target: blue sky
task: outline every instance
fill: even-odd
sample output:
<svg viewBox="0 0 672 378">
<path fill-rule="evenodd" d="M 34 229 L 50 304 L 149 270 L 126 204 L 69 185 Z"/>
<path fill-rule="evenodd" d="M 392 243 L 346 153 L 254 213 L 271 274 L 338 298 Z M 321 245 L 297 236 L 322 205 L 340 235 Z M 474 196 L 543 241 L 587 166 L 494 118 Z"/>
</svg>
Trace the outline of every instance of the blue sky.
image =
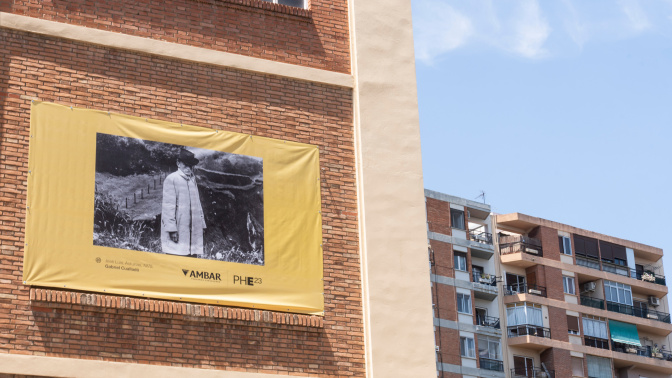
<svg viewBox="0 0 672 378">
<path fill-rule="evenodd" d="M 668 194 L 672 187 L 672 0 L 552 1 L 522 0 L 413 0 L 413 16 L 425 188 L 473 199 L 483 190 L 494 211 L 500 213 L 519 212 L 663 248 L 668 284 L 672 279 L 672 205 Z"/>
</svg>

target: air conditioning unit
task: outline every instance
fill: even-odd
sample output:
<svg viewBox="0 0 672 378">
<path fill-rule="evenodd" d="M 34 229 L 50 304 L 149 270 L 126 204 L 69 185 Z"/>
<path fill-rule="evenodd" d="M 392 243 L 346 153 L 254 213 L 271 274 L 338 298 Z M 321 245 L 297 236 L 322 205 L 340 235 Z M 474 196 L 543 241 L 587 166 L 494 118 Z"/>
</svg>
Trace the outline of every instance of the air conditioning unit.
<svg viewBox="0 0 672 378">
<path fill-rule="evenodd" d="M 649 304 L 652 306 L 656 307 L 660 305 L 660 299 L 654 296 L 649 296 Z"/>
<path fill-rule="evenodd" d="M 588 282 L 584 284 L 583 287 L 584 292 L 591 292 L 595 291 L 596 287 L 596 283 L 594 282 Z"/>
</svg>

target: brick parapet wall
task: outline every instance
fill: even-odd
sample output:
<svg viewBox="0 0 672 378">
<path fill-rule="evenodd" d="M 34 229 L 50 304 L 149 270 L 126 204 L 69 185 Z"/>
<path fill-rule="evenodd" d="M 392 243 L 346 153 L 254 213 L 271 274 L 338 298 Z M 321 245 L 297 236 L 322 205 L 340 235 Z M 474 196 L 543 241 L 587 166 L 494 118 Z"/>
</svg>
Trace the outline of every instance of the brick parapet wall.
<svg viewBox="0 0 672 378">
<path fill-rule="evenodd" d="M 289 7 L 258 0 L 170 0 L 155 2 L 128 0 L 103 1 L 91 0 L 72 2 L 32 0 L 13 0 L 0 3 L 0 11 L 37 18 L 188 45 L 344 73 L 350 73 L 350 65 L 347 0 L 311 0 L 309 10 Z"/>
<path fill-rule="evenodd" d="M 135 363 L 295 375 L 339 375 L 364 376 L 364 340 L 361 293 L 352 103 L 352 90 L 120 51 L 0 28 L 0 44 L 4 49 L 0 59 L 0 353 L 29 354 Z M 325 312 L 321 326 L 314 326 L 315 318 L 303 318 L 294 325 L 294 314 L 286 325 L 282 320 L 283 315 L 227 308 L 227 318 L 193 317 L 193 311 L 212 311 L 206 306 L 171 303 L 174 313 L 92 305 L 105 296 L 85 294 L 85 302 L 67 303 L 68 291 L 56 290 L 56 301 L 40 299 L 36 290 L 32 301 L 29 287 L 23 285 L 22 276 L 30 111 L 31 98 L 46 101 L 204 127 L 317 145 L 320 153 L 323 235 Z M 143 306 L 144 302 L 126 299 L 123 306 Z M 255 319 L 266 316 L 275 317 L 275 322 L 260 322 Z"/>
</svg>

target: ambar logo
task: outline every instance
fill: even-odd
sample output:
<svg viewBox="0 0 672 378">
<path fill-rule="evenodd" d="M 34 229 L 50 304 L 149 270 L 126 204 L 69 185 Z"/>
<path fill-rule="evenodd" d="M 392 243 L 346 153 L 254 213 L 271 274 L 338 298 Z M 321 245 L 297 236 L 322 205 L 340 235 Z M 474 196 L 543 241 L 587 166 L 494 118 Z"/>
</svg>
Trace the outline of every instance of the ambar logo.
<svg viewBox="0 0 672 378">
<path fill-rule="evenodd" d="M 199 271 L 184 269 L 182 269 L 183 274 L 188 277 L 194 279 L 206 280 L 221 281 L 221 277 L 220 273 L 203 272 Z"/>
</svg>

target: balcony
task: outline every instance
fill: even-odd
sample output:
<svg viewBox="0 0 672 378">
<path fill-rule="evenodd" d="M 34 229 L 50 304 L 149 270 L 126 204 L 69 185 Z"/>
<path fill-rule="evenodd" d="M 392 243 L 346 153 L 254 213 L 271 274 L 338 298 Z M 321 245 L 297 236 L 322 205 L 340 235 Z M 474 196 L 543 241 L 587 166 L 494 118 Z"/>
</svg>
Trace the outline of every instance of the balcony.
<svg viewBox="0 0 672 378">
<path fill-rule="evenodd" d="M 577 265 L 586 267 L 597 270 L 601 270 L 599 261 L 595 259 L 590 258 L 578 257 L 578 254 L 576 258 L 576 263 Z"/>
<path fill-rule="evenodd" d="M 601 265 L 599 260 L 587 256 L 583 257 L 579 257 L 577 252 L 576 261 L 576 265 L 590 268 L 616 274 L 627 277 L 630 277 L 641 281 L 648 282 L 664 286 L 666 285 L 666 280 L 665 276 L 659 275 L 649 271 L 644 272 L 631 269 L 626 266 L 603 261 Z"/>
<path fill-rule="evenodd" d="M 661 285 L 666 285 L 666 281 L 665 276 L 658 275 L 651 272 L 647 272 L 637 271 L 633 269 L 630 272 L 630 277 L 646 282 L 649 282 Z"/>
<path fill-rule="evenodd" d="M 541 242 L 537 239 L 536 239 L 521 235 L 503 235 L 499 237 L 500 254 L 504 255 L 513 253 L 522 252 L 536 256 L 543 257 L 543 252 Z"/>
<path fill-rule="evenodd" d="M 529 325 L 519 325 L 517 326 L 511 326 L 507 328 L 507 333 L 508 337 L 529 336 L 533 336 L 545 338 L 551 338 L 551 334 L 550 329 L 539 326 Z"/>
<path fill-rule="evenodd" d="M 628 305 L 612 302 L 607 301 L 607 310 L 610 311 L 634 316 L 642 318 L 655 320 L 666 323 L 670 324 L 670 314 L 649 309 L 645 309 Z"/>
<path fill-rule="evenodd" d="M 582 296 L 580 297 L 581 305 L 599 309 L 605 309 L 604 302 L 604 300 L 596 298 L 590 297 Z"/>
<path fill-rule="evenodd" d="M 620 343 L 612 341 L 612 347 L 613 351 L 618 352 L 630 354 L 662 360 L 668 361 L 672 361 L 672 354 L 666 350 L 665 345 L 661 349 L 649 347 L 642 347 Z"/>
<path fill-rule="evenodd" d="M 517 284 L 506 286 L 505 291 L 505 295 L 526 294 L 531 294 L 544 297 L 547 297 L 546 287 L 536 285 L 532 285 L 525 283 Z"/>
<path fill-rule="evenodd" d="M 602 264 L 602 269 L 603 271 L 612 273 L 627 277 L 629 277 L 629 273 L 630 269 L 626 266 L 610 263 L 603 261 Z"/>
<path fill-rule="evenodd" d="M 469 233 L 469 239 L 476 242 L 491 245 L 493 244 L 493 234 L 482 231 L 483 227 L 479 227 L 468 231 L 470 232 Z"/>
<path fill-rule="evenodd" d="M 588 336 L 584 336 L 584 345 L 586 346 L 603 349 L 609 350 L 609 340 L 605 339 Z"/>
<path fill-rule="evenodd" d="M 503 372 L 504 368 L 503 361 L 479 357 L 479 364 L 481 369 L 485 369 L 486 370 Z"/>
<path fill-rule="evenodd" d="M 488 327 L 496 329 L 500 329 L 500 319 L 495 317 L 485 316 L 479 316 L 477 315 L 476 319 L 477 325 L 482 326 Z"/>
<path fill-rule="evenodd" d="M 515 368 L 511 369 L 511 377 L 542 378 L 555 378 L 554 370 L 548 370 L 548 374 L 544 369 L 536 367 L 534 368 L 526 368 Z"/>
<path fill-rule="evenodd" d="M 497 277 L 493 275 L 486 273 L 473 272 L 472 274 L 472 278 L 473 282 L 478 283 L 489 286 L 496 286 L 497 281 Z"/>
</svg>

